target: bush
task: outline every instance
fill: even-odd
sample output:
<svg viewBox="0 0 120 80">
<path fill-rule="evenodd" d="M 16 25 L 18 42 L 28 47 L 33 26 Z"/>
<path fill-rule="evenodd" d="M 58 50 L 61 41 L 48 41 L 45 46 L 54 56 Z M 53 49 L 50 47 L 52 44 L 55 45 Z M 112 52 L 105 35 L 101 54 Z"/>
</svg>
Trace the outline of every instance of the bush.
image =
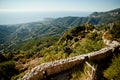
<svg viewBox="0 0 120 80">
<path fill-rule="evenodd" d="M 120 32 L 120 24 L 116 24 L 118 23 L 114 24 L 112 29 L 108 31 L 113 35 L 113 38 L 120 38 L 120 34 L 119 36 Z"/>
<path fill-rule="evenodd" d="M 76 42 L 80 41 L 79 40 L 79 39 L 75 37 L 74 40 Z"/>
<path fill-rule="evenodd" d="M 0 63 L 0 80 L 9 80 L 16 72 L 17 74 L 17 71 L 15 67 L 15 63 L 12 61 L 8 61 L 6 62 Z"/>
<path fill-rule="evenodd" d="M 84 67 L 83 66 L 85 65 L 81 64 L 79 65 L 77 65 L 71 69 L 71 73 L 72 72 L 70 76 L 72 78 L 69 80 L 83 80 L 81 78 L 81 74 L 84 73 L 83 70 Z"/>
<path fill-rule="evenodd" d="M 13 57 L 13 53 L 11 51 L 9 54 L 8 52 L 5 56 L 5 57 L 7 60 L 11 60 Z"/>
<path fill-rule="evenodd" d="M 104 72 L 104 77 L 105 77 L 110 80 L 112 79 L 115 80 L 120 80 L 120 54 L 117 59 L 117 57 L 116 57 L 112 59 L 112 63 L 111 63 L 109 68 L 107 68 Z"/>
<path fill-rule="evenodd" d="M 83 26 L 77 26 L 79 27 L 74 27 L 74 28 L 70 30 L 70 32 L 72 35 L 73 36 L 78 36 L 78 32 L 79 34 L 80 32 L 85 30 L 85 27 Z"/>
<path fill-rule="evenodd" d="M 95 51 L 100 50 L 104 45 L 103 46 L 103 41 L 101 40 L 97 41 L 88 39 L 84 39 L 84 41 L 81 41 L 81 43 L 75 46 L 77 47 L 74 49 L 72 54 L 69 54 L 71 55 L 75 54 L 73 55 L 79 55 L 84 54 Z"/>
<path fill-rule="evenodd" d="M 68 54 L 72 53 L 72 49 L 66 46 L 65 48 L 64 46 L 64 53 L 68 53 L 66 54 L 70 55 Z"/>
<path fill-rule="evenodd" d="M 6 61 L 5 60 L 4 54 L 3 56 L 0 52 L 0 62 Z"/>
<path fill-rule="evenodd" d="M 67 40 L 72 40 L 74 38 L 72 36 L 68 35 L 66 35 Z"/>
<path fill-rule="evenodd" d="M 24 57 L 28 59 L 31 58 L 34 54 L 30 52 L 29 52 L 25 54 L 27 55 Z"/>
</svg>

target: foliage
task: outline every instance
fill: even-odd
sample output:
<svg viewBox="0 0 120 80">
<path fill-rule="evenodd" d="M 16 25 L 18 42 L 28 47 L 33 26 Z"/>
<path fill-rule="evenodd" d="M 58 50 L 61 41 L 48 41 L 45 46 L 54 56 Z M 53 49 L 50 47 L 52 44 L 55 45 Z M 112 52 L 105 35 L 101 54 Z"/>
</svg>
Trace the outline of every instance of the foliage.
<svg viewBox="0 0 120 80">
<path fill-rule="evenodd" d="M 8 61 L 0 63 L 0 80 L 9 80 L 13 74 L 14 75 L 16 72 L 17 74 L 17 71 L 15 67 L 15 63 L 12 61 Z"/>
<path fill-rule="evenodd" d="M 116 21 L 120 20 L 120 9 L 116 9 L 111 11 L 101 13 L 100 11 L 100 13 L 98 12 L 94 13 L 87 17 L 66 17 L 54 19 L 50 19 L 43 21 L 39 22 L 35 22 L 23 24 L 11 25 L 0 25 L 0 50 L 5 49 L 6 52 L 9 49 L 10 50 L 15 47 L 13 47 L 10 49 L 7 47 L 5 46 L 9 46 L 12 43 L 16 43 L 14 44 L 25 42 L 23 41 L 28 41 L 34 39 L 32 40 L 40 38 L 44 36 L 59 36 L 65 31 L 72 27 L 81 25 L 87 23 L 94 25 L 98 25 L 112 23 L 115 21 Z"/>
<path fill-rule="evenodd" d="M 114 57 L 112 60 L 112 64 L 111 62 L 109 69 L 108 67 L 104 72 L 104 77 L 105 77 L 110 80 L 112 79 L 115 80 L 120 80 L 120 54 L 118 57 Z"/>
<path fill-rule="evenodd" d="M 5 59 L 4 55 L 0 53 L 0 62 L 1 62 L 5 61 Z"/>
<path fill-rule="evenodd" d="M 71 79 L 69 80 L 81 80 L 81 75 L 83 72 L 83 64 L 79 65 L 78 65 L 72 68 L 71 73 Z"/>
<path fill-rule="evenodd" d="M 30 52 L 38 52 L 42 49 L 50 46 L 54 44 L 58 39 L 57 37 L 51 36 L 47 36 L 45 37 L 44 37 L 34 40 L 27 41 L 22 43 L 20 43 L 15 46 L 13 46 L 11 50 L 13 51 L 14 49 L 14 51 L 19 50 Z M 18 53 L 19 53 L 19 52 L 18 51 Z"/>
<path fill-rule="evenodd" d="M 73 54 L 78 55 L 85 54 L 91 52 L 99 50 L 103 47 L 103 42 L 101 41 L 96 41 L 88 40 L 86 39 L 84 44 L 79 45 L 81 46 L 76 46 L 76 49 L 74 51 L 76 52 Z"/>
<path fill-rule="evenodd" d="M 0 27 L 0 50 L 5 49 L 5 51 L 14 51 L 12 52 L 7 53 L 4 55 L 0 55 L 0 79 L 3 80 L 7 80 L 11 78 L 14 74 L 17 74 L 17 72 L 14 61 L 17 61 L 21 72 L 24 72 L 27 68 L 23 68 L 23 65 L 34 58 L 38 57 L 42 57 L 42 59 L 40 63 L 57 60 L 78 55 L 84 54 L 101 49 L 104 45 L 102 41 L 102 33 L 99 31 L 93 32 L 93 29 L 96 29 L 95 27 L 91 25 L 92 24 L 96 24 L 94 25 L 100 24 L 104 24 L 111 23 L 114 21 L 119 20 L 120 15 L 111 15 L 110 16 L 111 12 L 106 12 L 108 13 L 95 13 L 88 17 L 69 17 L 59 18 L 48 21 L 39 22 L 16 25 L 13 25 L 13 27 L 4 26 Z M 109 79 L 119 79 L 119 76 L 120 72 L 116 70 L 119 70 L 119 65 L 118 63 L 120 62 L 119 58 L 115 58 L 112 63 L 110 67 L 104 72 L 105 77 Z M 113 38 L 120 38 L 120 26 L 119 22 L 115 22 L 113 26 L 109 25 L 108 24 L 107 30 L 109 30 L 109 33 L 113 35 Z M 83 65 L 82 67 L 78 67 L 74 68 L 72 75 L 71 75 L 73 79 L 80 79 L 80 75 L 82 71 Z M 14 45 L 8 48 L 8 45 L 15 42 L 16 45 Z M 96 28 L 100 31 L 102 26 L 103 29 L 103 25 L 99 25 L 100 27 Z M 19 75 L 14 77 L 11 79 L 15 79 L 19 77 Z M 63 32 L 64 32 L 60 38 L 58 41 L 58 38 L 62 33 Z M 92 23 L 88 24 L 80 25 L 84 23 Z M 113 70 L 114 73 L 110 74 Z M 15 60 L 13 61 L 7 61 L 9 60 Z M 24 74 L 20 73 L 20 76 Z M 64 33 L 65 30 L 69 30 L 65 32 Z M 10 42 L 9 44 L 6 42 Z M 117 11 L 112 11 L 115 12 Z"/>
<path fill-rule="evenodd" d="M 109 33 L 112 34 L 113 38 L 120 38 L 120 21 L 113 23 L 113 25 L 109 26 L 110 28 Z"/>
<path fill-rule="evenodd" d="M 47 61 L 52 61 L 57 59 L 64 58 L 63 56 L 65 55 L 66 57 L 70 57 L 83 54 L 90 52 L 99 50 L 100 49 L 104 46 L 102 40 L 102 33 L 92 32 L 91 31 L 95 28 L 92 25 L 86 24 L 82 26 L 78 26 L 73 28 L 68 31 L 65 32 L 62 37 L 58 40 L 57 44 L 55 44 L 51 46 L 40 51 L 40 52 L 44 58 L 46 62 Z"/>
</svg>

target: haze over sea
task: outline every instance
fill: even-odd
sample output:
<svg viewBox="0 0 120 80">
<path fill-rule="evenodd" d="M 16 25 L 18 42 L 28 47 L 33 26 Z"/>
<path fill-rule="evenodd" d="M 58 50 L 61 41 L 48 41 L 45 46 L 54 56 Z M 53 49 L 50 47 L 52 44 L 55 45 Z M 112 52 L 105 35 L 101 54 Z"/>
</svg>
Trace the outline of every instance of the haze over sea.
<svg viewBox="0 0 120 80">
<path fill-rule="evenodd" d="M 84 17 L 88 16 L 91 12 L 71 12 L 67 11 L 69 12 L 0 12 L 0 25 L 14 24 L 18 24 L 32 22 L 41 21 L 45 19 L 46 18 L 56 18 L 69 16 L 80 17 Z"/>
</svg>

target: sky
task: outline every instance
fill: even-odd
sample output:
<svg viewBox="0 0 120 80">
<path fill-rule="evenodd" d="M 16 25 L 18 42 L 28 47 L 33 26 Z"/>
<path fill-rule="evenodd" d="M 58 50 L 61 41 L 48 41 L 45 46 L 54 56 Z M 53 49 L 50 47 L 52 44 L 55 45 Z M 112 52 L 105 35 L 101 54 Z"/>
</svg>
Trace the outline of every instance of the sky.
<svg viewBox="0 0 120 80">
<path fill-rule="evenodd" d="M 120 0 L 0 0 L 0 24 L 17 24 L 22 23 L 33 22 L 43 20 L 46 18 L 54 18 L 70 16 L 85 17 L 92 13 L 93 12 L 104 12 L 119 8 L 120 8 Z"/>
<path fill-rule="evenodd" d="M 0 0 L 0 12 L 51 12 L 49 11 L 53 12 L 52 11 L 58 12 L 56 11 L 81 11 L 84 12 L 82 11 L 86 12 L 85 11 L 89 12 L 100 11 L 108 11 L 113 9 L 120 8 L 120 0 Z"/>
</svg>

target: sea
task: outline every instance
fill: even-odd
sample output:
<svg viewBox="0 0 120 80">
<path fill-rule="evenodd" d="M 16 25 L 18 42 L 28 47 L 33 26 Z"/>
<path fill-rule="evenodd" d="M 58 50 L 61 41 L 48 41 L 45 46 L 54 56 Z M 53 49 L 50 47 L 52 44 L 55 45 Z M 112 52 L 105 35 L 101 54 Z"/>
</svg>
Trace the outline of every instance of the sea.
<svg viewBox="0 0 120 80">
<path fill-rule="evenodd" d="M 74 12 L 66 11 L 68 12 L 63 11 L 65 12 L 0 12 L 0 25 L 4 25 L 15 24 L 19 24 L 33 22 L 42 21 L 46 18 L 57 18 L 62 17 L 60 18 L 69 16 L 76 17 L 86 17 L 90 14 L 92 13 L 90 12 Z"/>
</svg>

